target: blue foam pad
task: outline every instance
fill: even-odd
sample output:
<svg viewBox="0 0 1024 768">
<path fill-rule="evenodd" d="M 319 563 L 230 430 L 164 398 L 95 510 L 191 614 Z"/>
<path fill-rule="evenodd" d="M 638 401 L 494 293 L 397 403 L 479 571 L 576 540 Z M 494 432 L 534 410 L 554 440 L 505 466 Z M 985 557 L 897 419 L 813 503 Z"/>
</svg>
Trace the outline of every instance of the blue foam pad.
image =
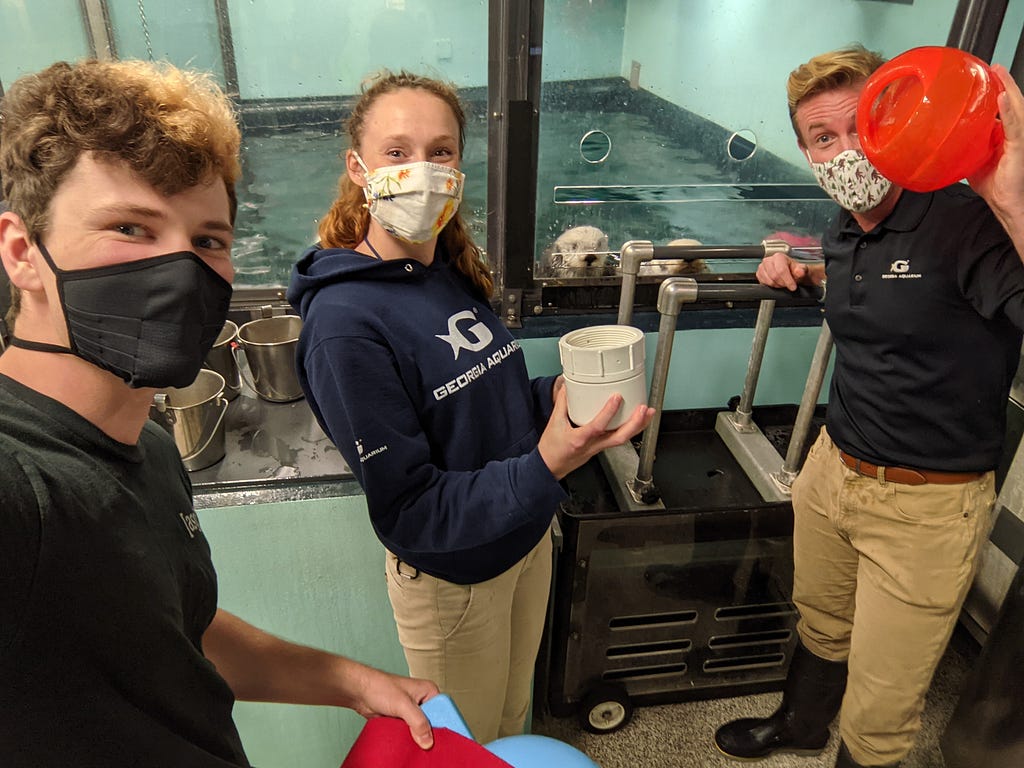
<svg viewBox="0 0 1024 768">
<path fill-rule="evenodd" d="M 427 717 L 432 727 L 443 727 L 468 738 L 475 740 L 468 726 L 462 717 L 453 700 L 446 694 L 440 694 L 430 699 L 420 706 Z"/>
<path fill-rule="evenodd" d="M 524 734 L 501 738 L 487 744 L 486 748 L 498 757 L 516 768 L 601 768 L 586 755 L 569 744 L 541 735 Z"/>
</svg>

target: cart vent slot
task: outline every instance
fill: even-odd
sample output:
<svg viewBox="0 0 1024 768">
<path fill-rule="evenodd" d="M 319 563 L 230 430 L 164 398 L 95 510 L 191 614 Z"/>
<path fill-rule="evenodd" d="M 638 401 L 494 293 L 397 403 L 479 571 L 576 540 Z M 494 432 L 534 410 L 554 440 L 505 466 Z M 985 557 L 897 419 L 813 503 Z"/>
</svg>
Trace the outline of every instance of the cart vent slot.
<svg viewBox="0 0 1024 768">
<path fill-rule="evenodd" d="M 792 631 L 788 629 L 744 633 L 716 636 L 711 638 L 708 643 L 709 648 L 716 649 L 731 648 L 765 644 L 785 644 L 792 638 Z"/>
<path fill-rule="evenodd" d="M 792 615 L 796 613 L 796 609 L 794 605 L 788 602 L 758 604 L 731 606 L 715 609 L 715 619 L 720 621 L 753 618 L 757 618 Z"/>
<path fill-rule="evenodd" d="M 605 671 L 602 675 L 603 680 L 623 680 L 648 679 L 681 675 L 687 671 L 687 663 L 677 663 L 618 670 Z"/>
<path fill-rule="evenodd" d="M 663 626 L 696 623 L 698 616 L 697 611 L 690 610 L 686 611 L 613 617 L 609 622 L 609 628 L 614 629 L 629 629 L 656 626 Z"/>
<path fill-rule="evenodd" d="M 610 646 L 606 652 L 607 657 L 617 659 L 667 653 L 684 653 L 690 650 L 693 643 L 687 639 L 670 641 L 639 643 L 623 645 Z"/>
<path fill-rule="evenodd" d="M 763 668 L 778 667 L 782 666 L 786 658 L 784 653 L 775 653 L 706 660 L 703 665 L 703 670 L 708 673 L 722 673 Z"/>
</svg>

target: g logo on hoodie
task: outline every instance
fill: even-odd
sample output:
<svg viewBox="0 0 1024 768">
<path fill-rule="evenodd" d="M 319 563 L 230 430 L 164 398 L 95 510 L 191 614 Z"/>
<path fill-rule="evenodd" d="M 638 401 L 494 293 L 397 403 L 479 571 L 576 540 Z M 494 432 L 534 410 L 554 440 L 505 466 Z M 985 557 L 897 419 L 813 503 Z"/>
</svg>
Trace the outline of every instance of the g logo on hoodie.
<svg viewBox="0 0 1024 768">
<path fill-rule="evenodd" d="M 493 341 L 493 335 L 483 322 L 478 321 L 463 331 L 458 325 L 460 321 L 465 320 L 473 321 L 476 317 L 474 310 L 465 310 L 448 317 L 448 333 L 434 335 L 449 344 L 452 348 L 455 360 L 462 349 L 472 352 L 480 351 L 488 346 Z M 467 332 L 472 338 L 466 336 Z"/>
</svg>

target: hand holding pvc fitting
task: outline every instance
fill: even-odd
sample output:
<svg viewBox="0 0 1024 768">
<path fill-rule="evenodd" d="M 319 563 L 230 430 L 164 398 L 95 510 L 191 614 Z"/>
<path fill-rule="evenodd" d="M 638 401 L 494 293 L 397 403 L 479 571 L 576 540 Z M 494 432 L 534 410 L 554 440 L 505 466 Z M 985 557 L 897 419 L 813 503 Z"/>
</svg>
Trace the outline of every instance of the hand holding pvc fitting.
<svg viewBox="0 0 1024 768">
<path fill-rule="evenodd" d="M 619 394 L 612 395 L 591 421 L 579 427 L 573 425 L 569 420 L 566 393 L 564 386 L 556 393 L 553 412 L 537 446 L 541 457 L 554 477 L 559 480 L 584 464 L 591 458 L 607 448 L 623 444 L 646 428 L 653 418 L 655 410 L 644 404 L 638 405 L 623 424 L 613 431 L 607 429 L 622 405 L 623 399 Z"/>
</svg>

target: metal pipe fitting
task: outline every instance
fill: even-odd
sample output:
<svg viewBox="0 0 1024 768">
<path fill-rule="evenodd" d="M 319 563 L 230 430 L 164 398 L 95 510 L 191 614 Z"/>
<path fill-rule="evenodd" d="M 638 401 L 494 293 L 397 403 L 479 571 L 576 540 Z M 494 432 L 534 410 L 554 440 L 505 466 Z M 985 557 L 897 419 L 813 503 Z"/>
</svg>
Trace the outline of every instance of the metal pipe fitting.
<svg viewBox="0 0 1024 768">
<path fill-rule="evenodd" d="M 654 248 L 651 241 L 630 240 L 623 244 L 620 251 L 620 271 L 622 278 L 617 323 L 621 325 L 631 325 L 637 278 L 641 262 L 652 260 L 654 253 Z"/>
</svg>

